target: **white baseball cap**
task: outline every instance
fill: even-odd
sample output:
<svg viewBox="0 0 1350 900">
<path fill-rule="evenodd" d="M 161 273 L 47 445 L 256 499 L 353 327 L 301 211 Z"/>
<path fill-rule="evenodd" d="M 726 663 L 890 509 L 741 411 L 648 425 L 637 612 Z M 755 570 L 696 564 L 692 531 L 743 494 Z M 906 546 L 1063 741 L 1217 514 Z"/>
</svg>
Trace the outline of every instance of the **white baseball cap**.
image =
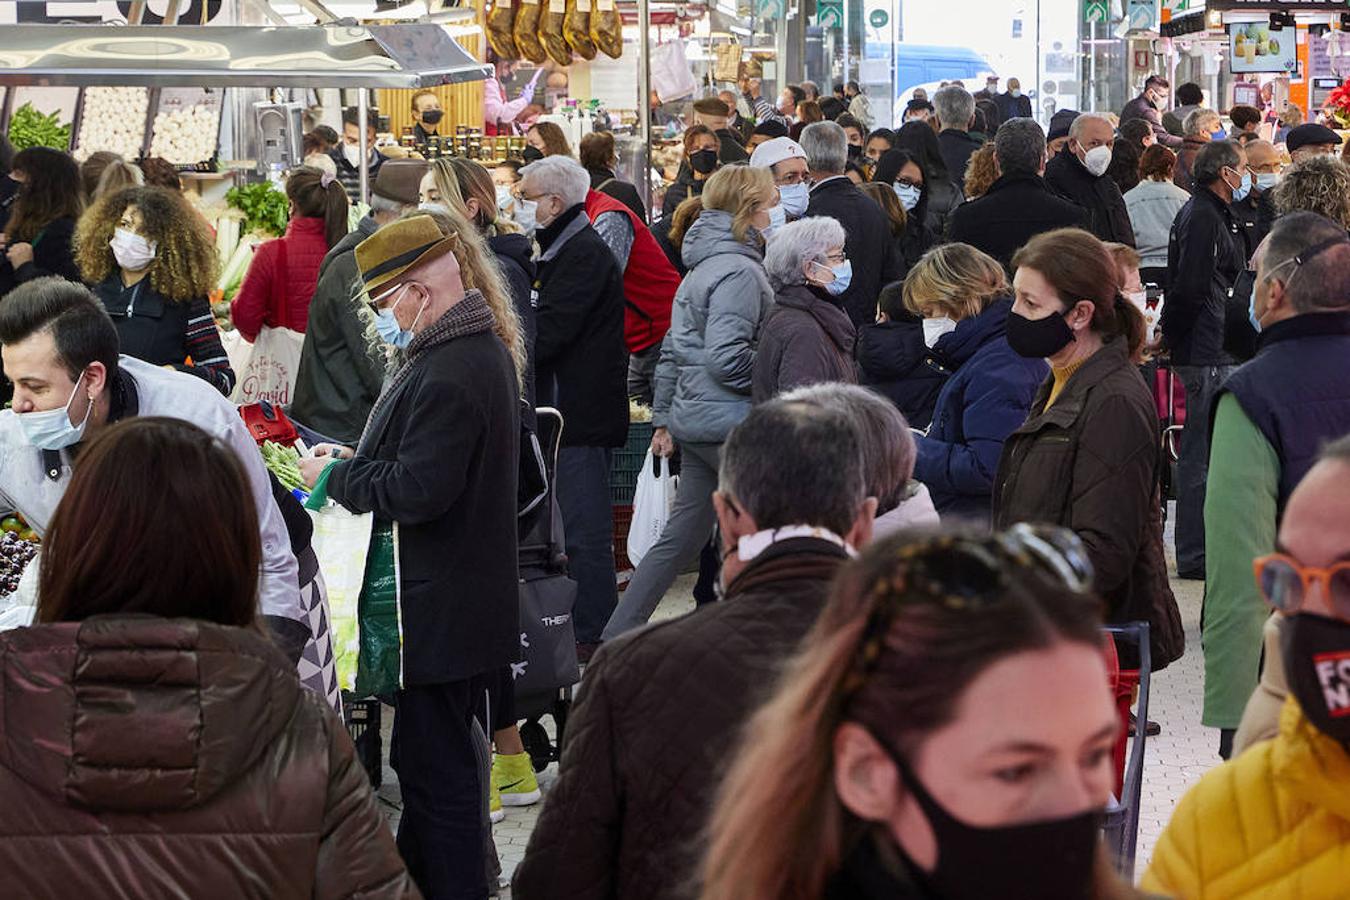
<svg viewBox="0 0 1350 900">
<path fill-rule="evenodd" d="M 785 160 L 797 158 L 806 159 L 806 154 L 800 145 L 795 141 L 787 137 L 777 137 L 763 143 L 756 147 L 751 156 L 749 163 L 751 167 L 768 168 Z"/>
</svg>

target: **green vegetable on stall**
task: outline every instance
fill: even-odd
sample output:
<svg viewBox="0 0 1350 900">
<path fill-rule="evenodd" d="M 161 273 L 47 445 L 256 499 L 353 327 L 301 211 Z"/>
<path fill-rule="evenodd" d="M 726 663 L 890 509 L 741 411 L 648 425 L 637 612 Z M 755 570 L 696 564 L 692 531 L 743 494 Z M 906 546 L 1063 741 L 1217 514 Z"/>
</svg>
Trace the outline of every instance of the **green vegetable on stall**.
<svg viewBox="0 0 1350 900">
<path fill-rule="evenodd" d="M 265 441 L 261 447 L 261 451 L 266 467 L 276 476 L 278 480 L 288 491 L 298 489 L 307 493 L 309 489 L 302 476 L 298 464 L 301 455 L 295 449 L 283 446 L 271 441 Z"/>
<path fill-rule="evenodd" d="M 272 183 L 264 181 L 230 189 L 226 196 L 227 202 L 244 213 L 244 228 L 246 232 L 255 232 L 279 237 L 285 233 L 289 217 L 289 201 L 284 192 L 277 189 Z"/>
<path fill-rule="evenodd" d="M 33 107 L 31 102 L 26 102 L 11 114 L 8 133 L 9 140 L 17 151 L 36 146 L 48 147 L 65 150 L 69 147 L 71 127 L 69 123 L 61 125 L 58 113 L 44 114 Z"/>
</svg>

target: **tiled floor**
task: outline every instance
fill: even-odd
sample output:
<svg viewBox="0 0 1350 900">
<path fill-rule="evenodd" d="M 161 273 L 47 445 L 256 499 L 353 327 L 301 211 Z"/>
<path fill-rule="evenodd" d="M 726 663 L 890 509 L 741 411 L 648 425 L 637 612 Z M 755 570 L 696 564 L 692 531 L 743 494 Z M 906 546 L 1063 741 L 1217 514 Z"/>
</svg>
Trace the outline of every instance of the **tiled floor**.
<svg viewBox="0 0 1350 900">
<path fill-rule="evenodd" d="M 1153 847 L 1182 793 L 1217 762 L 1218 731 L 1199 725 L 1203 693 L 1203 667 L 1199 639 L 1199 618 L 1203 587 L 1200 582 L 1172 580 L 1186 629 L 1187 649 L 1184 657 L 1154 677 L 1151 694 L 1150 718 L 1162 725 L 1162 734 L 1147 741 L 1146 759 L 1136 872 L 1143 874 Z M 507 810 L 505 820 L 493 829 L 505 881 L 522 858 L 541 805 Z M 682 614 L 692 607 L 691 590 L 694 576 L 681 578 L 656 613 L 658 619 Z M 395 774 L 387 766 L 380 798 L 392 825 L 396 827 L 401 805 Z M 556 765 L 552 765 L 538 777 L 546 797 L 556 775 Z M 390 710 L 385 710 L 385 746 L 387 751 Z M 509 888 L 503 888 L 502 897 L 510 897 Z"/>
</svg>

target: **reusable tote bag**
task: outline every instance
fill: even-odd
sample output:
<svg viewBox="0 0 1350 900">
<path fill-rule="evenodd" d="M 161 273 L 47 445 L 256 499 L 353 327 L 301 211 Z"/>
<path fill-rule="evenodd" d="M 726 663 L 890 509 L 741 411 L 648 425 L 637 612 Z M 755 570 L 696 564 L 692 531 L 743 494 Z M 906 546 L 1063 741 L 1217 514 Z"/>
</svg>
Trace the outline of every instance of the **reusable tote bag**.
<svg viewBox="0 0 1350 900">
<path fill-rule="evenodd" d="M 274 405 L 289 406 L 292 399 L 304 340 L 304 334 L 285 327 L 264 325 L 253 343 L 242 342 L 248 349 L 247 359 L 238 375 L 238 380 L 232 400 L 240 406 L 266 400 Z M 282 321 L 288 266 L 287 248 L 284 240 L 278 240 L 278 264 L 271 291 L 275 321 Z"/>
</svg>

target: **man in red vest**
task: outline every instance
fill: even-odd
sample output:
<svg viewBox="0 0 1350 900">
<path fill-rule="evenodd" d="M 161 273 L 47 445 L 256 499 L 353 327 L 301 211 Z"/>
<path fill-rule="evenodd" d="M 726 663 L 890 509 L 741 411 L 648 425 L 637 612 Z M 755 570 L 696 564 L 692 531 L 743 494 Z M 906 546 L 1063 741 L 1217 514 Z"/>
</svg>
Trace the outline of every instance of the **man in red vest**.
<svg viewBox="0 0 1350 900">
<path fill-rule="evenodd" d="M 662 342 L 669 327 L 674 296 L 680 282 L 680 277 L 646 225 L 629 207 L 605 194 L 590 189 L 585 200 L 585 212 L 597 232 L 612 251 L 623 273 L 625 304 L 625 341 L 630 354 L 628 381 L 629 396 L 649 406 L 653 399 L 653 380 Z"/>
</svg>

